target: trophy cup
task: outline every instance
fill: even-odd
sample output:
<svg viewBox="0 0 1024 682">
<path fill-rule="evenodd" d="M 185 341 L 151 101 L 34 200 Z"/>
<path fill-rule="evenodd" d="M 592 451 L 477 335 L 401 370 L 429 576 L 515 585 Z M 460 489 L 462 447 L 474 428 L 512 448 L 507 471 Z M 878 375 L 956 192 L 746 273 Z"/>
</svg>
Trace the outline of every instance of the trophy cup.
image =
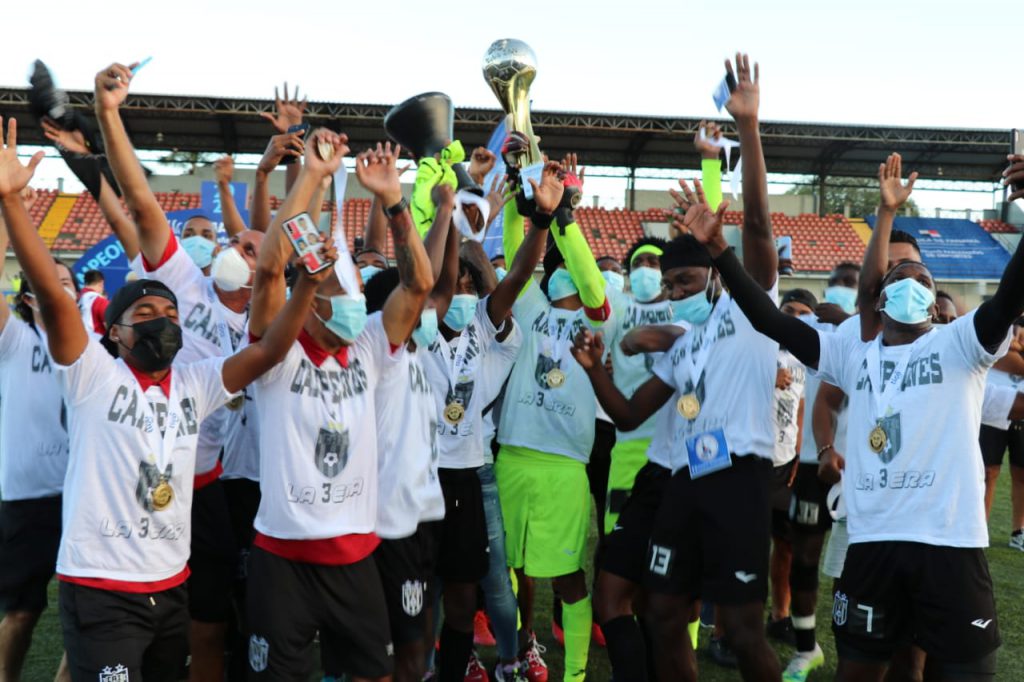
<svg viewBox="0 0 1024 682">
<path fill-rule="evenodd" d="M 529 149 L 516 154 L 516 165 L 523 168 L 544 162 L 533 132 L 530 117 L 529 89 L 536 75 L 536 57 L 532 49 L 525 42 L 514 39 L 501 39 L 492 43 L 484 55 L 482 67 L 483 75 L 506 114 L 506 130 L 522 133 L 530 142 Z"/>
<path fill-rule="evenodd" d="M 451 100 L 447 95 L 437 92 L 431 92 L 414 96 L 395 106 L 384 117 L 384 129 L 390 138 L 412 152 L 417 161 L 425 157 L 432 157 L 442 151 L 453 139 L 454 109 Z"/>
</svg>

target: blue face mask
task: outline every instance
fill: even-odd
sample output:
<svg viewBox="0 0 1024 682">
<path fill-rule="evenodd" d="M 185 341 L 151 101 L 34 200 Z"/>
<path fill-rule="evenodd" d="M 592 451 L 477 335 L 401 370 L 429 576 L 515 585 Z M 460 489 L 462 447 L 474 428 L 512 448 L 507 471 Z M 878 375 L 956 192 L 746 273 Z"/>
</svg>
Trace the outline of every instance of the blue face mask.
<svg viewBox="0 0 1024 682">
<path fill-rule="evenodd" d="M 412 333 L 412 339 L 418 348 L 426 349 L 433 343 L 438 331 L 438 322 L 435 308 L 422 310 L 420 324 Z"/>
<path fill-rule="evenodd" d="M 708 282 L 704 290 L 682 299 L 671 301 L 671 308 L 674 322 L 685 321 L 695 325 L 699 325 L 708 319 L 713 308 L 713 304 L 708 296 L 712 285 L 710 268 L 708 274 Z"/>
<path fill-rule="evenodd" d="M 826 302 L 834 304 L 838 306 L 845 312 L 852 315 L 856 308 L 857 290 L 855 289 L 843 286 L 830 286 L 826 288 L 824 298 Z"/>
<path fill-rule="evenodd" d="M 496 267 L 495 271 L 498 282 L 501 282 L 507 275 L 507 270 L 503 267 Z"/>
<path fill-rule="evenodd" d="M 368 282 L 377 274 L 383 271 L 383 269 L 373 265 L 367 265 L 360 268 L 360 273 L 364 284 Z"/>
<path fill-rule="evenodd" d="M 474 316 L 479 299 L 475 294 L 460 294 L 454 296 L 451 302 L 444 318 L 444 322 L 452 331 L 460 332 L 467 326 Z"/>
<path fill-rule="evenodd" d="M 660 270 L 648 267 L 636 267 L 631 270 L 629 277 L 631 289 L 637 301 L 644 303 L 654 300 L 661 293 L 661 274 Z"/>
<path fill-rule="evenodd" d="M 216 247 L 215 243 L 201 236 L 194 235 L 181 240 L 181 245 L 194 263 L 200 268 L 205 268 L 211 265 L 214 251 Z"/>
<path fill-rule="evenodd" d="M 618 292 L 623 292 L 625 284 L 625 279 L 622 274 L 612 271 L 602 271 L 602 275 L 608 285 Z"/>
<path fill-rule="evenodd" d="M 930 307 L 935 303 L 935 297 L 932 291 L 912 278 L 906 278 L 888 285 L 884 289 L 886 300 L 883 310 L 887 316 L 895 321 L 906 324 L 919 324 L 930 319 Z"/>
<path fill-rule="evenodd" d="M 553 302 L 569 297 L 578 293 L 578 289 L 567 270 L 563 268 L 559 268 L 553 272 L 548 282 L 548 299 Z"/>
<path fill-rule="evenodd" d="M 314 313 L 330 332 L 342 339 L 350 342 L 355 341 L 365 327 L 367 320 L 366 301 L 364 297 L 354 298 L 346 294 L 327 297 L 317 294 L 317 298 L 330 301 L 332 313 L 330 319 L 324 320 L 314 310 Z"/>
</svg>

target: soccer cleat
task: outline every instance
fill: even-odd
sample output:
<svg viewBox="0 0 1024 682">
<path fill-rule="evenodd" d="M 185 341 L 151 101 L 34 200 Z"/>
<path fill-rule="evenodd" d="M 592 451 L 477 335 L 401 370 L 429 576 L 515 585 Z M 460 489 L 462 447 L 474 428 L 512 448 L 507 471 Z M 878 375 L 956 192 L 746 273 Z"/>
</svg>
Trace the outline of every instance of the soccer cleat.
<svg viewBox="0 0 1024 682">
<path fill-rule="evenodd" d="M 484 666 L 480 660 L 475 649 L 471 653 L 467 666 L 464 678 L 464 682 L 489 682 L 489 676 Z"/>
<path fill-rule="evenodd" d="M 526 677 L 529 682 L 548 682 L 548 668 L 541 655 L 546 652 L 546 648 L 537 642 L 535 634 L 531 633 L 528 645 L 521 659 L 526 668 Z"/>
<path fill-rule="evenodd" d="M 599 647 L 604 648 L 607 646 L 605 637 L 601 628 L 595 621 L 592 626 L 592 642 Z"/>
<path fill-rule="evenodd" d="M 712 636 L 709 643 L 708 652 L 713 661 L 720 666 L 728 668 L 738 668 L 738 663 L 734 653 L 723 638 L 717 638 Z"/>
<path fill-rule="evenodd" d="M 810 672 L 823 665 L 825 660 L 823 651 L 817 643 L 814 650 L 810 652 L 800 652 L 791 660 L 784 672 L 782 678 L 783 682 L 806 682 Z"/>
<path fill-rule="evenodd" d="M 528 682 L 528 679 L 523 671 L 523 667 L 517 663 L 514 667 L 507 669 L 505 665 L 500 662 L 495 666 L 494 677 L 495 682 Z"/>
<path fill-rule="evenodd" d="M 792 646 L 796 646 L 795 631 L 793 626 L 791 617 L 787 616 L 778 620 L 773 620 L 769 615 L 766 626 L 766 634 L 768 638 Z"/>
<path fill-rule="evenodd" d="M 482 610 L 478 610 L 474 617 L 474 645 L 491 647 L 496 646 L 496 640 L 491 631 L 489 619 Z"/>
<path fill-rule="evenodd" d="M 561 625 L 557 621 L 553 620 L 552 621 L 551 629 L 552 633 L 552 637 L 560 646 L 564 647 L 564 631 Z"/>
<path fill-rule="evenodd" d="M 1024 551 L 1024 531 L 1018 530 L 1011 534 L 1008 546 L 1013 549 Z"/>
</svg>

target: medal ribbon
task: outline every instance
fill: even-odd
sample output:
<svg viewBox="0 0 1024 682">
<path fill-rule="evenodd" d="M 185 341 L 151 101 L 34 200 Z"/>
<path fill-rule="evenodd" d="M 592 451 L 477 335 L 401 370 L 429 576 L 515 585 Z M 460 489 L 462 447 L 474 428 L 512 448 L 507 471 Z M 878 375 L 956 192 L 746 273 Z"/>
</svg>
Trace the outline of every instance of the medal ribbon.
<svg viewBox="0 0 1024 682">
<path fill-rule="evenodd" d="M 459 372 L 463 365 L 468 351 L 469 339 L 469 326 L 467 326 L 460 335 L 454 354 L 452 355 L 449 373 L 449 383 L 453 393 L 455 385 L 458 383 Z"/>
<path fill-rule="evenodd" d="M 163 475 L 172 453 L 177 436 L 178 428 L 181 424 L 180 405 L 178 397 L 176 376 L 171 375 L 170 390 L 168 397 L 167 419 L 163 436 L 159 432 L 158 416 L 152 405 L 143 393 L 143 398 L 148 410 L 148 414 L 144 415 L 144 434 L 153 453 L 159 473 Z"/>
<path fill-rule="evenodd" d="M 695 393 L 700 377 L 703 373 L 710 356 L 711 349 L 717 340 L 717 334 L 718 324 L 728 307 L 731 300 L 726 293 L 722 293 L 717 302 L 712 313 L 702 329 L 701 346 L 697 351 L 691 354 L 691 362 L 688 368 L 690 382 L 692 387 L 691 391 Z M 686 336 L 693 333 L 691 329 Z M 707 335 L 711 334 L 710 340 Z"/>
<path fill-rule="evenodd" d="M 876 424 L 889 410 L 898 394 L 910 360 L 915 350 L 921 350 L 932 339 L 935 329 L 907 345 L 897 359 L 894 371 L 887 382 L 883 382 L 883 368 L 881 360 L 881 348 L 882 334 L 878 335 L 873 343 L 869 346 L 866 359 L 869 376 L 872 386 L 871 394 L 872 419 Z M 886 388 L 892 389 L 886 392 Z"/>
<path fill-rule="evenodd" d="M 557 323 L 553 309 L 549 309 L 548 313 L 547 330 L 547 335 L 552 344 L 552 360 L 558 364 L 571 343 L 571 333 L 572 325 L 570 319 L 566 319 L 566 327 L 568 332 L 564 339 L 557 329 Z"/>
</svg>

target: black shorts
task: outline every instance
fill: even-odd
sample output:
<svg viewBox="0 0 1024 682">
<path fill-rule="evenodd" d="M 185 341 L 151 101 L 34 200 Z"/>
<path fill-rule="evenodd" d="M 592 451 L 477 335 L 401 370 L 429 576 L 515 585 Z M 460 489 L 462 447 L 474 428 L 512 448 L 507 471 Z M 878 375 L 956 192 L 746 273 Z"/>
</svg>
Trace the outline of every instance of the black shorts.
<svg viewBox="0 0 1024 682">
<path fill-rule="evenodd" d="M 244 479 L 220 479 L 227 501 L 233 538 L 233 545 L 236 551 L 236 561 L 233 571 L 235 580 L 245 581 L 247 574 L 248 557 L 255 536 L 254 523 L 261 499 L 260 482 Z"/>
<path fill-rule="evenodd" d="M 488 574 L 490 560 L 488 536 L 481 484 L 475 468 L 462 469 L 439 469 L 439 478 L 445 503 L 445 516 L 442 522 L 434 527 L 437 556 L 437 575 L 445 580 L 458 583 L 477 583 Z"/>
<path fill-rule="evenodd" d="M 788 517 L 792 525 L 793 532 L 803 534 L 823 534 L 831 528 L 832 520 L 827 504 L 827 495 L 831 486 L 821 481 L 818 475 L 818 465 L 813 463 L 800 463 L 794 483 Z"/>
<path fill-rule="evenodd" d="M 1001 466 L 1005 454 L 1008 449 L 1010 466 L 1019 467 L 1024 467 L 1024 422 L 1016 421 L 1011 423 L 1009 429 L 1003 430 L 983 424 L 980 429 L 979 439 L 981 448 L 983 461 L 985 466 Z"/>
<path fill-rule="evenodd" d="M 637 473 L 632 490 L 615 524 L 606 537 L 600 570 L 640 584 L 643 580 L 648 564 L 648 554 L 652 530 L 666 488 L 672 477 L 671 470 L 649 462 Z"/>
<path fill-rule="evenodd" d="M 997 649 L 1000 643 L 992 583 L 983 549 L 942 547 L 918 543 L 892 541 L 850 544 L 842 575 L 835 589 L 832 613 L 837 652 L 842 658 L 888 661 L 896 649 L 912 643 L 924 650 L 930 659 L 950 663 L 962 663 L 980 660 Z"/>
<path fill-rule="evenodd" d="M 293 680 L 308 679 L 312 671 L 314 639 L 319 631 L 321 659 L 325 671 L 334 676 L 344 672 L 356 677 L 380 677 L 390 675 L 393 667 L 393 645 L 390 637 L 385 600 L 378 571 L 372 556 L 352 564 L 337 566 L 320 565 L 291 561 L 254 546 L 251 554 L 247 609 L 251 634 L 248 643 L 249 677 L 258 680 Z"/>
<path fill-rule="evenodd" d="M 427 631 L 427 617 L 437 586 L 435 582 L 437 554 L 435 545 L 436 529 L 442 522 L 420 523 L 415 534 L 407 538 L 383 540 L 374 553 L 374 559 L 379 572 L 387 606 L 392 640 L 397 647 L 423 638 Z"/>
<path fill-rule="evenodd" d="M 792 531 L 789 519 L 789 511 L 791 504 L 793 489 L 789 484 L 789 480 L 798 461 L 796 459 L 786 464 L 773 467 L 771 495 L 772 521 L 772 537 L 786 541 L 790 541 Z"/>
<path fill-rule="evenodd" d="M 61 534 L 61 495 L 50 497 L 0 502 L 0 607 L 4 612 L 13 611 L 42 612 L 47 606 L 47 586 L 54 575 Z"/>
<path fill-rule="evenodd" d="M 194 492 L 191 514 L 192 522 L 191 552 L 189 563 L 191 574 L 188 581 L 189 609 L 192 619 L 202 622 L 215 623 L 227 622 L 231 609 L 232 582 L 237 560 L 228 504 L 222 482 L 217 480 Z"/>
<path fill-rule="evenodd" d="M 173 682 L 184 678 L 189 652 L 189 621 L 187 590 L 183 585 L 153 594 L 139 594 L 103 590 L 61 581 L 59 587 L 59 606 L 64 645 L 73 682 L 117 681 L 126 682 L 137 680 Z"/>
<path fill-rule="evenodd" d="M 668 594 L 683 594 L 725 605 L 765 601 L 767 594 L 770 540 L 770 495 L 773 469 L 771 461 L 758 456 L 734 456 L 729 468 L 692 480 L 687 469 L 681 469 L 668 483 L 652 532 L 645 583 L 652 592 Z"/>
</svg>

